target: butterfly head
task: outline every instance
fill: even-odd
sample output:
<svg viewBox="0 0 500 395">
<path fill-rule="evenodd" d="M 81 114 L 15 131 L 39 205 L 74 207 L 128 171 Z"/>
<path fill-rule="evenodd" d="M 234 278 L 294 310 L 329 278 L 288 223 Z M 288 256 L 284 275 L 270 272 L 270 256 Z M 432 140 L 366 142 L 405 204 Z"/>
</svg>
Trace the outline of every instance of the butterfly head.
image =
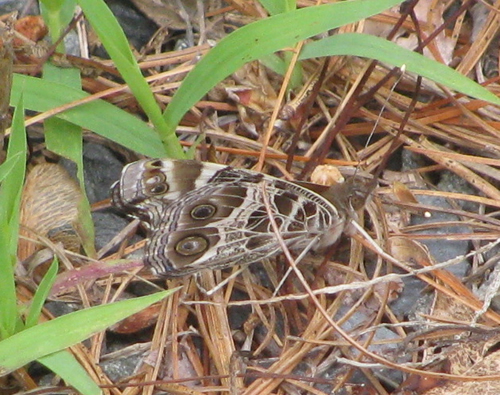
<svg viewBox="0 0 500 395">
<path fill-rule="evenodd" d="M 324 197 L 336 206 L 337 209 L 341 216 L 348 217 L 354 216 L 356 211 L 364 207 L 376 185 L 376 180 L 359 175 L 355 175 L 346 179 L 345 182 L 336 184 L 328 188 L 322 195 Z"/>
</svg>

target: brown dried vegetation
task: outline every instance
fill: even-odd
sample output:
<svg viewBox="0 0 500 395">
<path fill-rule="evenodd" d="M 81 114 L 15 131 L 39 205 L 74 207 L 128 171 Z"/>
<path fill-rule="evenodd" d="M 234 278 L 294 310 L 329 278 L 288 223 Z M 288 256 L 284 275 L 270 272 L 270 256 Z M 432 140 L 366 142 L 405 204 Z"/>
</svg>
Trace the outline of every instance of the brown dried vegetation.
<svg viewBox="0 0 500 395">
<path fill-rule="evenodd" d="M 434 84 L 358 57 L 303 61 L 303 90 L 281 101 L 287 81 L 253 61 L 216 88 L 185 117 L 178 132 L 191 137 L 201 130 L 210 138 L 210 146 L 201 144 L 198 154 L 202 161 L 216 157 L 219 162 L 241 167 L 254 164 L 264 172 L 280 172 L 291 178 L 305 178 L 317 164 L 356 166 L 373 173 L 387 156 L 392 169 L 383 173 L 377 190 L 360 219 L 372 241 L 357 232 L 341 241 L 331 257 L 309 257 L 299 265 L 303 280 L 292 273 L 280 285 L 289 265 L 283 258 L 244 270 L 219 289 L 215 287 L 231 274 L 210 271 L 197 277 L 167 280 L 166 287 L 183 286 L 174 296 L 113 328 L 116 333 L 131 333 L 154 324 L 150 342 L 112 355 L 115 359 L 129 352 L 142 353 L 144 357 L 134 376 L 113 384 L 100 368 L 105 334 L 94 337 L 88 349 L 81 345 L 72 349 L 98 383 L 105 385 L 107 394 L 153 393 L 157 388 L 172 394 L 329 394 L 439 394 L 500 393 L 497 354 L 499 315 L 495 307 L 499 278 L 495 265 L 498 259 L 500 183 L 500 110 L 487 103 L 453 94 Z M 426 48 L 423 53 L 447 64 L 499 94 L 498 44 L 500 20 L 500 4 L 420 0 L 415 11 L 421 29 L 417 30 L 408 17 L 396 42 L 409 47 L 420 30 Z M 141 66 L 149 76 L 158 101 L 164 105 L 198 56 L 210 48 L 206 43 L 183 50 L 164 52 L 153 46 L 142 49 Z M 84 283 L 78 292 L 66 288 L 64 296 L 100 304 L 119 298 L 128 284 L 139 281 L 136 272 Z M 215 23 L 224 17 L 227 24 L 246 23 L 261 15 L 262 9 L 253 2 L 228 1 L 229 7 L 210 9 L 206 23 L 193 22 L 204 35 L 216 38 L 224 31 Z M 436 259 L 422 241 L 469 241 L 469 278 L 459 278 L 444 268 L 463 261 L 464 256 L 435 268 Z M 406 288 L 416 284 L 402 281 L 409 275 L 428 284 L 421 296 L 428 295 L 422 309 L 396 314 L 390 308 Z M 364 31 L 385 35 L 405 11 L 393 10 L 357 25 L 344 27 L 339 31 Z M 99 68 L 100 76 L 84 77 L 84 87 L 93 94 L 117 85 L 107 73 L 114 66 L 106 61 L 85 63 Z M 410 225 L 409 217 L 433 215 L 440 211 L 454 216 L 454 222 L 425 222 Z M 122 88 L 110 99 L 114 104 L 135 110 L 133 98 Z M 445 177 L 464 180 L 467 188 L 448 191 L 435 187 Z M 441 197 L 445 203 L 440 208 L 419 203 L 420 196 Z M 170 67 L 169 80 L 154 78 L 165 67 Z M 33 71 L 33 65 L 15 65 L 17 71 Z M 313 6 L 313 2 L 300 1 L 299 6 Z M 205 115 L 208 108 L 215 110 L 217 115 Z M 404 149 L 404 166 L 398 165 Z M 152 279 L 146 270 L 141 272 L 144 278 Z M 375 137 L 365 146 L 369 133 Z M 201 290 L 216 290 L 209 295 Z"/>
</svg>

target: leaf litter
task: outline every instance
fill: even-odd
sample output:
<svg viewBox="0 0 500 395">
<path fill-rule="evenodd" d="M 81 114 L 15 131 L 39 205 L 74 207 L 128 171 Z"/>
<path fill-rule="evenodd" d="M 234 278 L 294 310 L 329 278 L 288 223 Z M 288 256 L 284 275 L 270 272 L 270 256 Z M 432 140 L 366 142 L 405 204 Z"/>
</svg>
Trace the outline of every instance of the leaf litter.
<svg viewBox="0 0 500 395">
<path fill-rule="evenodd" d="M 494 266 L 498 259 L 499 220 L 499 110 L 491 104 L 452 93 L 428 80 L 421 83 L 410 73 L 397 73 L 373 90 L 389 73 L 389 66 L 354 57 L 337 57 L 325 60 L 307 60 L 294 65 L 302 74 L 298 85 L 280 101 L 281 88 L 291 82 L 257 62 L 251 62 L 216 87 L 185 116 L 178 131 L 185 145 L 193 145 L 201 130 L 206 139 L 198 146 L 197 158 L 243 167 L 253 167 L 261 155 L 262 172 L 305 180 L 318 163 L 340 166 L 340 170 L 374 172 L 389 154 L 388 166 L 371 201 L 358 219 L 366 234 L 355 233 L 342 239 L 331 256 L 308 256 L 299 266 L 302 278 L 291 272 L 281 284 L 289 265 L 283 257 L 250 267 L 217 288 L 231 273 L 203 273 L 197 278 L 172 279 L 166 282 L 167 287 L 183 286 L 173 297 L 111 329 L 110 333 L 147 335 L 146 342 L 130 341 L 128 348 L 108 354 L 104 335 L 95 338 L 89 350 L 83 344 L 73 349 L 98 383 L 114 384 L 108 393 L 154 392 L 146 383 L 160 382 L 155 388 L 172 393 L 296 394 L 301 393 L 414 394 L 498 393 L 498 290 L 500 276 Z M 479 2 L 465 10 L 458 3 L 422 0 L 414 7 L 419 30 L 407 18 L 394 41 L 409 50 L 426 40 L 424 55 L 449 65 L 498 94 L 498 31 L 499 21 L 498 4 Z M 193 47 L 164 51 L 165 42 L 174 38 L 168 33 L 141 49 L 139 60 L 159 103 L 165 106 L 191 66 L 209 47 L 207 39 L 221 38 L 221 22 L 246 24 L 262 15 L 260 6 L 246 8 L 238 1 L 229 1 L 230 8 L 211 8 L 203 22 L 191 11 L 174 15 L 179 30 L 192 29 Z M 133 283 L 157 280 L 146 271 L 108 276 L 109 271 L 91 269 L 95 279 L 67 289 L 64 299 L 101 303 L 124 297 Z M 405 9 L 395 9 L 362 22 L 340 28 L 338 33 L 357 31 L 386 36 Z M 99 366 L 99 362 L 135 354 L 142 356 L 132 375 L 114 383 Z M 92 94 L 116 85 L 114 74 L 105 72 L 114 65 L 98 58 L 85 66 L 98 67 L 98 76 L 86 77 L 84 87 Z M 138 111 L 129 92 L 117 91 L 110 101 L 131 111 Z M 137 155 L 94 135 L 95 140 L 112 147 L 130 161 Z M 106 261 L 124 257 L 133 247 L 123 248 L 101 260 Z M 29 72 L 32 68 L 25 58 L 14 66 L 17 72 Z M 393 145 L 395 132 L 403 123 L 403 131 Z M 452 257 L 442 253 L 438 246 L 451 250 Z"/>
</svg>

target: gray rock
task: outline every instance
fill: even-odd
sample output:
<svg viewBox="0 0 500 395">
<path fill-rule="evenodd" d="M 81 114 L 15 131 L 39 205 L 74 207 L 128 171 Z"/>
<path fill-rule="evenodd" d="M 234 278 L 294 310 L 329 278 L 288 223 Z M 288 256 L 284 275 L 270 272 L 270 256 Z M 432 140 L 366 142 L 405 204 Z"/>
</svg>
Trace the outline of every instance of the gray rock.
<svg viewBox="0 0 500 395">
<path fill-rule="evenodd" d="M 403 278 L 404 286 L 403 290 L 398 299 L 391 303 L 391 307 L 396 315 L 401 317 L 413 314 L 415 307 L 419 305 L 418 301 L 425 296 L 423 292 L 427 285 L 422 281 L 417 278 L 412 276 Z M 453 241 L 442 238 L 424 240 L 419 241 L 428 248 L 431 255 L 437 263 L 444 262 L 466 254 L 470 251 L 470 243 L 466 240 Z M 446 213 L 434 212 L 430 218 L 419 216 L 412 216 L 412 225 L 425 224 L 440 222 L 460 221 L 459 217 L 455 215 Z M 471 231 L 469 227 L 465 225 L 455 225 L 437 227 L 427 231 L 417 232 L 420 234 L 435 234 L 470 233 Z M 451 208 L 445 198 L 433 196 L 419 196 L 418 199 L 422 204 L 426 205 L 447 208 Z M 461 280 L 468 272 L 470 268 L 470 263 L 464 260 L 454 265 L 446 268 Z"/>
<path fill-rule="evenodd" d="M 84 173 L 86 193 L 90 203 L 94 203 L 110 198 L 110 188 L 113 183 L 119 179 L 123 165 L 119 161 L 110 150 L 103 146 L 93 143 L 85 143 L 83 151 Z M 73 162 L 63 158 L 60 163 L 76 180 L 76 166 Z"/>
<path fill-rule="evenodd" d="M 3 15 L 12 12 L 16 11 L 21 12 L 23 16 L 26 15 L 35 15 L 39 14 L 38 3 L 34 1 L 28 0 L 0 0 L 0 14 Z"/>
</svg>

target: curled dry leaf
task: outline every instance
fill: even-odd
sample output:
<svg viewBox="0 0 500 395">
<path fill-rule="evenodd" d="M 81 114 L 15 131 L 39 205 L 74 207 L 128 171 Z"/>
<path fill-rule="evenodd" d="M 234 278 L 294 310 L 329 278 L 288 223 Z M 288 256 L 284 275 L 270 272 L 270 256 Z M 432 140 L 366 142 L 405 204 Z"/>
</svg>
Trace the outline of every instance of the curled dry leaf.
<svg viewBox="0 0 500 395">
<path fill-rule="evenodd" d="M 20 227 L 20 235 L 26 237 L 19 240 L 18 255 L 20 260 L 26 259 L 39 249 L 36 243 L 29 239 L 38 239 L 38 236 L 45 237 L 54 242 L 59 242 L 63 244 L 64 248 L 75 252 L 80 250 L 80 238 L 74 226 L 78 217 L 78 204 L 82 198 L 82 194 L 78 185 L 62 167 L 56 164 L 43 163 L 35 166 L 27 175 L 21 202 Z"/>
<path fill-rule="evenodd" d="M 122 334 L 130 334 L 138 332 L 146 328 L 151 326 L 156 323 L 161 307 L 161 303 L 156 303 L 125 319 L 110 327 L 110 331 L 115 333 Z"/>
<path fill-rule="evenodd" d="M 268 116 L 276 105 L 276 100 L 277 96 L 273 85 L 273 81 L 263 67 L 256 62 L 252 62 L 244 66 L 225 81 L 225 93 L 237 106 L 242 121 L 242 125 L 251 135 L 258 136 L 259 130 L 263 130 L 265 125 L 268 120 Z"/>
<path fill-rule="evenodd" d="M 166 26 L 170 29 L 177 30 L 186 30 L 191 24 L 197 27 L 201 16 L 198 13 L 197 0 L 191 0 L 170 1 L 164 0 L 132 0 L 131 2 L 144 14 L 159 26 Z M 201 3 L 206 13 L 222 8 L 220 0 L 209 0 Z"/>
<path fill-rule="evenodd" d="M 276 89 L 273 85 L 273 81 L 268 74 L 264 67 L 256 62 L 253 62 L 246 65 L 240 70 L 236 71 L 228 81 L 227 79 L 225 90 L 229 97 L 237 103 L 256 112 L 258 114 L 266 114 L 271 113 L 276 103 L 277 96 Z"/>
<path fill-rule="evenodd" d="M 406 185 L 398 181 L 395 181 L 392 188 L 394 195 L 400 202 L 405 203 L 418 204 L 418 201 L 414 195 Z M 431 213 L 425 210 L 420 210 L 417 208 L 407 208 L 408 211 L 418 215 L 421 215 L 427 218 L 431 218 Z"/>
<path fill-rule="evenodd" d="M 414 10 L 416 18 L 417 18 L 423 35 L 427 36 L 433 33 L 444 21 L 443 16 L 447 6 L 446 2 L 441 2 L 433 0 L 421 0 L 416 3 Z M 423 51 L 424 55 L 430 58 L 438 60 L 445 64 L 449 64 L 453 58 L 453 51 L 456 43 L 455 39 L 443 30 L 434 39 Z M 403 25 L 403 27 L 398 31 L 394 40 L 397 44 L 404 48 L 412 50 L 416 48 L 418 44 L 418 37 L 414 30 L 408 25 Z M 368 20 L 365 24 L 363 32 L 369 34 L 381 37 L 387 37 L 392 28 L 392 24 L 375 20 Z M 399 6 L 390 9 L 392 14 L 401 14 L 401 10 Z"/>
<path fill-rule="evenodd" d="M 317 166 L 311 175 L 311 181 L 316 184 L 328 186 L 336 185 L 335 184 L 344 182 L 345 180 L 343 176 L 337 167 L 329 165 L 321 165 Z"/>
<path fill-rule="evenodd" d="M 427 211 L 419 209 L 415 207 L 419 202 L 409 188 L 415 188 L 420 189 L 426 187 L 425 183 L 421 176 L 415 172 L 400 172 L 385 170 L 383 176 L 384 180 L 392 185 L 392 194 L 388 202 L 384 201 L 384 214 L 389 228 L 396 233 L 400 233 L 400 229 L 410 225 L 411 214 L 419 215 L 429 217 L 430 213 Z M 393 203 L 394 198 L 399 202 L 404 204 L 411 203 L 414 207 L 405 206 L 402 210 L 400 205 Z"/>
<path fill-rule="evenodd" d="M 404 184 L 396 180 L 393 184 L 393 192 L 394 194 L 400 201 L 405 202 L 418 204 L 418 202 L 414 195 L 411 192 Z"/>
<path fill-rule="evenodd" d="M 42 16 L 27 16 L 17 20 L 14 24 L 14 29 L 26 38 L 34 42 L 37 42 L 44 38 L 48 32 L 48 29 L 43 20 Z M 27 44 L 18 38 L 15 38 L 13 42 L 14 46 L 22 46 Z"/>
<path fill-rule="evenodd" d="M 422 244 L 405 237 L 391 237 L 388 241 L 389 250 L 392 256 L 397 259 L 408 264 L 413 267 L 418 268 L 429 266 L 433 264 L 433 260 L 427 248 Z"/>
</svg>

